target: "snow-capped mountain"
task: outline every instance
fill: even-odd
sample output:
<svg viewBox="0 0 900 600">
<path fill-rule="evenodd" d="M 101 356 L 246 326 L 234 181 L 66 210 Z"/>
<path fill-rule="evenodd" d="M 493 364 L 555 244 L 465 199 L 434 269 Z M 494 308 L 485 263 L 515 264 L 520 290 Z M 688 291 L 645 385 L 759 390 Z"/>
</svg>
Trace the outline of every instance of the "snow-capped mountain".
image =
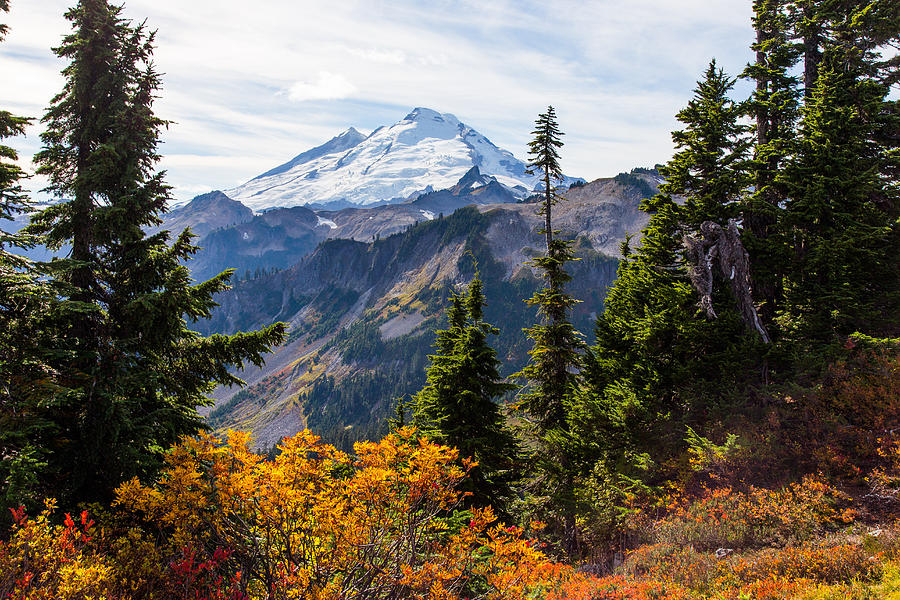
<svg viewBox="0 0 900 600">
<path fill-rule="evenodd" d="M 428 108 L 416 108 L 395 125 L 379 127 L 367 137 L 352 128 L 322 145 L 312 149 L 238 187 L 224 192 L 230 197 L 257 211 L 268 208 L 313 205 L 324 207 L 366 206 L 406 200 L 425 192 L 450 188 L 475 165 L 483 175 L 492 177 L 519 197 L 528 195 L 539 182 L 538 176 L 526 174 L 526 164 L 450 114 L 442 114 Z M 577 179 L 567 178 L 561 185 L 569 185 Z"/>
</svg>

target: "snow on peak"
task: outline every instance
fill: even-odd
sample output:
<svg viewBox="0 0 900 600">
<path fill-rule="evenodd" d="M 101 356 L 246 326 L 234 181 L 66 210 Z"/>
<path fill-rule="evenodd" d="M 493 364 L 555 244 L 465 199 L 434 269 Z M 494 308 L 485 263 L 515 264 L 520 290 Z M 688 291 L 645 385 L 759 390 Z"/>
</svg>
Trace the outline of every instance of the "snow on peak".
<svg viewBox="0 0 900 600">
<path fill-rule="evenodd" d="M 321 206 L 372 205 L 414 198 L 427 189 L 449 189 L 475 167 L 479 184 L 495 179 L 522 197 L 535 188 L 540 178 L 526 173 L 526 165 L 508 151 L 499 148 L 478 132 L 460 121 L 453 115 L 418 106 L 395 124 L 378 128 L 366 137 L 352 127 L 324 144 L 308 151 L 236 188 L 225 191 L 228 196 L 256 210 L 312 204 Z"/>
</svg>

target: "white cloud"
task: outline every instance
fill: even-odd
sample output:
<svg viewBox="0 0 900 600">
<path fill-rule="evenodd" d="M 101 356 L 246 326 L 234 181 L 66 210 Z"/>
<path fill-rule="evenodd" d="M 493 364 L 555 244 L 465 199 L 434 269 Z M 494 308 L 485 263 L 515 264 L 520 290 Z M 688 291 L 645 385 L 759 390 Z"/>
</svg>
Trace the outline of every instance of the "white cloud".
<svg viewBox="0 0 900 600">
<path fill-rule="evenodd" d="M 156 110 L 175 123 L 163 133 L 168 178 L 180 198 L 201 188 L 220 189 L 237 185 L 352 126 L 365 131 L 396 121 L 415 105 L 451 113 L 522 158 L 535 116 L 549 104 L 554 104 L 566 135 L 562 158 L 565 171 L 589 179 L 668 159 L 673 151 L 669 133 L 676 125 L 674 115 L 688 100 L 695 82 L 712 55 L 730 74 L 737 74 L 751 58 L 750 0 L 634 0 L 625 4 L 611 0 L 555 0 L 552 4 L 535 0 L 428 0 L 271 0 L 251 6 L 237 0 L 126 0 L 125 15 L 158 29 L 156 60 L 164 85 Z M 0 45 L 0 80 L 17 82 L 0 88 L 0 108 L 35 117 L 61 85 L 60 64 L 49 51 L 69 29 L 62 15 L 73 0 L 13 0 L 4 21 L 12 27 L 8 40 Z M 38 124 L 27 139 L 7 140 L 25 155 L 36 150 Z"/>
<path fill-rule="evenodd" d="M 299 81 L 290 86 L 289 96 L 292 101 L 299 102 L 310 100 L 330 100 L 346 98 L 354 94 L 358 90 L 347 78 L 340 74 L 331 73 L 326 71 L 320 71 L 314 81 Z"/>
<path fill-rule="evenodd" d="M 371 62 L 389 64 L 394 64 L 398 65 L 406 62 L 406 54 L 400 50 L 394 49 L 370 48 L 349 48 L 348 52 L 352 55 Z"/>
</svg>

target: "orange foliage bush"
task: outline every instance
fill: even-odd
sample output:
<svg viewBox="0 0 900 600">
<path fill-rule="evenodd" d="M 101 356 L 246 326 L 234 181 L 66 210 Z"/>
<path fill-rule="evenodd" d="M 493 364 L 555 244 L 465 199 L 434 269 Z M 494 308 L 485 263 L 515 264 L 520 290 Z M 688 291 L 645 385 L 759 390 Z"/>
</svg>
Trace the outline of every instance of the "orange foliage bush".
<svg viewBox="0 0 900 600">
<path fill-rule="evenodd" d="M 356 444 L 355 459 L 324 444 L 307 431 L 282 442 L 278 456 L 270 462 L 249 450 L 247 435 L 232 433 L 226 445 L 209 435 L 192 438 L 173 450 L 160 484 L 150 487 L 133 480 L 118 488 L 116 505 L 150 523 L 156 524 L 175 548 L 226 548 L 229 555 L 218 564 L 220 577 L 239 576 L 244 590 L 251 597 L 280 598 L 454 598 L 476 595 L 487 598 L 521 598 L 535 590 L 553 587 L 565 570 L 549 562 L 518 529 L 498 526 L 490 508 L 474 509 L 465 523 L 455 526 L 451 517 L 461 499 L 457 487 L 467 473 L 458 464 L 456 451 L 418 438 L 408 428 L 379 441 Z"/>
<path fill-rule="evenodd" d="M 861 483 L 862 476 L 878 463 L 878 440 L 900 421 L 900 347 L 873 343 L 864 339 L 850 338 L 847 343 L 848 355 L 830 365 L 824 375 L 808 389 L 784 398 L 771 428 L 775 450 L 805 469 L 815 469 L 854 483 Z"/>
<path fill-rule="evenodd" d="M 854 579 L 871 580 L 881 578 L 882 566 L 878 558 L 869 554 L 862 546 L 854 544 L 842 544 L 833 546 L 807 543 L 799 546 L 767 551 L 749 560 L 739 558 L 729 561 L 729 571 L 740 581 L 748 583 L 774 577 L 786 580 L 798 581 L 805 580 L 828 583 L 846 582 Z"/>
<path fill-rule="evenodd" d="M 112 511 L 102 511 L 104 526 L 99 532 L 86 513 L 59 526 L 52 523 L 53 504 L 33 520 L 18 509 L 9 542 L 0 542 L 0 596 L 3 600 L 174 599 L 208 600 L 283 599 L 387 599 L 446 600 L 468 598 L 516 600 L 562 593 L 564 586 L 582 578 L 569 567 L 549 562 L 520 528 L 500 526 L 489 507 L 459 512 L 461 495 L 456 488 L 466 475 L 467 463 L 458 464 L 456 451 L 418 438 L 408 428 L 375 443 L 357 444 L 355 458 L 339 452 L 306 431 L 284 441 L 276 459 L 269 461 L 250 451 L 247 435 L 232 434 L 226 444 L 210 435 L 189 439 L 172 450 L 160 481 L 151 487 L 134 480 L 121 485 Z"/>
<path fill-rule="evenodd" d="M 690 597 L 689 593 L 676 584 L 666 584 L 651 580 L 627 580 L 621 577 L 609 577 L 601 580 L 596 584 L 598 590 L 594 596 L 594 600 L 682 600 Z"/>
<path fill-rule="evenodd" d="M 879 440 L 878 453 L 882 460 L 882 464 L 874 469 L 867 478 L 871 491 L 867 498 L 871 502 L 879 503 L 882 508 L 892 509 L 896 511 L 900 502 L 900 440 L 888 438 Z"/>
<path fill-rule="evenodd" d="M 881 555 L 873 554 L 860 544 L 823 544 L 805 543 L 798 546 L 758 551 L 742 556 L 731 555 L 726 558 L 717 558 L 713 552 L 700 552 L 688 546 L 665 544 L 642 546 L 629 555 L 626 565 L 627 578 L 608 578 L 599 581 L 608 581 L 621 590 L 666 590 L 667 597 L 706 597 L 770 599 L 790 598 L 801 591 L 825 583 L 839 583 L 853 581 L 876 581 L 881 577 L 883 567 Z M 631 595 L 609 596 L 642 599 L 657 594 L 629 591 Z"/>
<path fill-rule="evenodd" d="M 857 348 L 849 358 L 833 363 L 829 368 L 818 394 L 821 403 L 833 412 L 845 417 L 856 426 L 871 431 L 883 431 L 887 428 L 895 426 L 900 415 L 900 347 L 888 346 L 876 348 Z M 851 338 L 848 342 L 848 348 L 854 348 L 858 342 Z"/>
<path fill-rule="evenodd" d="M 829 528 L 849 523 L 855 514 L 848 507 L 848 497 L 818 478 L 807 475 L 800 483 L 793 483 L 776 491 L 751 487 L 748 492 L 740 492 L 727 487 L 706 492 L 699 500 L 676 499 L 668 506 L 670 515 L 654 524 L 654 535 L 656 539 L 670 543 L 694 546 L 700 549 L 724 547 L 735 548 L 784 544 L 808 539 Z"/>
</svg>

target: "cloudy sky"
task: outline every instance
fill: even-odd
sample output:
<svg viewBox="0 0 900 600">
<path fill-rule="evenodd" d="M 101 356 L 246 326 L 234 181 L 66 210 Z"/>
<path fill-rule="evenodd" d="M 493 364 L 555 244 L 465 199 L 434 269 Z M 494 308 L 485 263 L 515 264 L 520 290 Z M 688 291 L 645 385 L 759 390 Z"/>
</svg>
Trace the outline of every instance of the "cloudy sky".
<svg viewBox="0 0 900 600">
<path fill-rule="evenodd" d="M 750 0 L 591 0 L 587 1 L 475 0 L 126 0 L 126 17 L 147 22 L 158 31 L 157 67 L 164 75 L 164 87 L 156 106 L 159 116 L 175 122 L 164 134 L 163 163 L 178 200 L 186 200 L 201 192 L 233 187 L 352 126 L 364 132 L 399 120 L 416 105 L 450 113 L 523 159 L 535 116 L 549 104 L 555 105 L 566 144 L 561 153 L 566 173 L 591 179 L 667 160 L 673 152 L 669 133 L 675 126 L 674 114 L 686 102 L 699 75 L 712 57 L 731 74 L 737 74 L 751 58 Z M 0 17 L 12 30 L 0 49 L 0 109 L 37 118 L 63 83 L 59 71 L 64 65 L 49 51 L 69 29 L 62 13 L 75 0 L 11 0 L 11 12 Z M 40 124 L 33 125 L 27 138 L 9 140 L 27 160 L 39 146 Z"/>
</svg>

